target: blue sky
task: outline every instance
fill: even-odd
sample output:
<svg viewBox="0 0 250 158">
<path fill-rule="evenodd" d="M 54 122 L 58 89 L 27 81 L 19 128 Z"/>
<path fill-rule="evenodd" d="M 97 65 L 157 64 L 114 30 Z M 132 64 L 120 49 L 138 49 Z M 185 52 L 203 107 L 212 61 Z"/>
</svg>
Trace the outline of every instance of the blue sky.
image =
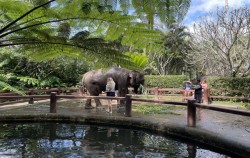
<svg viewBox="0 0 250 158">
<path fill-rule="evenodd" d="M 190 8 L 183 22 L 184 25 L 189 26 L 190 26 L 199 19 L 200 16 L 203 16 L 209 13 L 210 12 L 215 12 L 218 7 L 221 8 L 225 6 L 225 0 L 191 0 L 191 3 Z M 246 6 L 249 8 L 250 8 L 250 0 L 228 0 L 229 8 L 230 9 L 237 8 L 241 7 Z"/>
</svg>

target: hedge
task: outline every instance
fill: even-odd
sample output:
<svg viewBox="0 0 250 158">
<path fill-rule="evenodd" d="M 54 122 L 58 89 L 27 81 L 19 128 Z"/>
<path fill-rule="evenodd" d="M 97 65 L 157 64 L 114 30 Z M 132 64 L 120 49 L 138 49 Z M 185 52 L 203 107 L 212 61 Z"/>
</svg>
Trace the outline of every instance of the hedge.
<svg viewBox="0 0 250 158">
<path fill-rule="evenodd" d="M 168 88 L 182 88 L 183 86 L 183 81 L 189 80 L 188 79 L 188 77 L 183 75 L 145 75 L 145 87 L 151 87 Z"/>
<path fill-rule="evenodd" d="M 249 96 L 250 90 L 250 78 L 248 77 L 223 77 L 211 76 L 207 78 L 207 82 L 210 88 L 210 89 L 233 90 L 239 90 L 242 92 L 240 93 L 231 93 L 231 95 L 240 95 Z"/>
<path fill-rule="evenodd" d="M 225 90 L 238 90 L 242 91 L 240 93 L 234 92 L 223 93 L 225 94 L 223 95 L 236 96 L 242 96 L 242 95 L 246 96 L 250 96 L 250 78 L 248 77 L 224 77 L 212 76 L 208 76 L 210 77 L 206 77 L 207 82 L 210 89 Z M 187 76 L 181 75 L 145 75 L 145 87 L 150 87 L 169 88 L 182 88 L 183 86 L 183 81 L 185 81 L 189 80 Z M 219 93 L 214 95 L 220 95 L 221 92 L 217 92 Z"/>
</svg>

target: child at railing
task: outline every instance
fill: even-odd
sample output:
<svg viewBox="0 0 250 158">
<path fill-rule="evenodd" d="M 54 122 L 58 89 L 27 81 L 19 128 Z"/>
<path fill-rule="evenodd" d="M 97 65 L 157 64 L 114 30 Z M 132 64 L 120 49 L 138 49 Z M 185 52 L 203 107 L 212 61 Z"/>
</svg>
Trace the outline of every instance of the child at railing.
<svg viewBox="0 0 250 158">
<path fill-rule="evenodd" d="M 184 91 L 184 97 L 188 97 L 192 95 L 191 94 L 189 90 L 191 90 L 192 82 L 188 81 L 185 81 L 183 82 L 184 84 L 185 93 Z"/>
<path fill-rule="evenodd" d="M 115 84 L 114 80 L 110 77 L 108 77 L 107 80 L 106 91 L 106 95 L 109 96 L 115 97 Z M 108 113 L 112 113 L 112 100 L 110 99 L 108 99 L 108 109 L 106 110 Z"/>
</svg>

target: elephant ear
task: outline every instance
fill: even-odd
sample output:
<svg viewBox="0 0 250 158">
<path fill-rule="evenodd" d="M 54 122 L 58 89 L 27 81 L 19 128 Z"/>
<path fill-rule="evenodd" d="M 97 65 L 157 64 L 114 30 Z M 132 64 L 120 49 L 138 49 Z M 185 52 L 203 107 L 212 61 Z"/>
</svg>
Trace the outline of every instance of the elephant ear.
<svg viewBox="0 0 250 158">
<path fill-rule="evenodd" d="M 133 76 L 133 73 L 131 71 L 128 76 L 130 78 L 134 77 Z"/>
<path fill-rule="evenodd" d="M 129 72 L 127 80 L 128 81 L 127 84 L 128 82 L 130 86 L 133 85 L 133 76 L 134 78 L 133 72 Z"/>
<path fill-rule="evenodd" d="M 145 79 L 144 78 L 144 74 L 143 73 L 139 73 L 138 79 L 137 83 L 144 85 Z"/>
</svg>

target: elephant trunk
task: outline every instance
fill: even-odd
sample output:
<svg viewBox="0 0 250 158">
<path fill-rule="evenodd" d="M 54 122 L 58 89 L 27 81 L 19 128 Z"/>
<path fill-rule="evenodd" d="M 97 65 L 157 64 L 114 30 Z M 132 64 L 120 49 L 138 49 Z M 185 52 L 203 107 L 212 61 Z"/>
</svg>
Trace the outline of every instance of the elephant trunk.
<svg viewBox="0 0 250 158">
<path fill-rule="evenodd" d="M 134 93 L 137 94 L 138 94 L 138 92 L 139 86 L 134 86 Z"/>
</svg>

